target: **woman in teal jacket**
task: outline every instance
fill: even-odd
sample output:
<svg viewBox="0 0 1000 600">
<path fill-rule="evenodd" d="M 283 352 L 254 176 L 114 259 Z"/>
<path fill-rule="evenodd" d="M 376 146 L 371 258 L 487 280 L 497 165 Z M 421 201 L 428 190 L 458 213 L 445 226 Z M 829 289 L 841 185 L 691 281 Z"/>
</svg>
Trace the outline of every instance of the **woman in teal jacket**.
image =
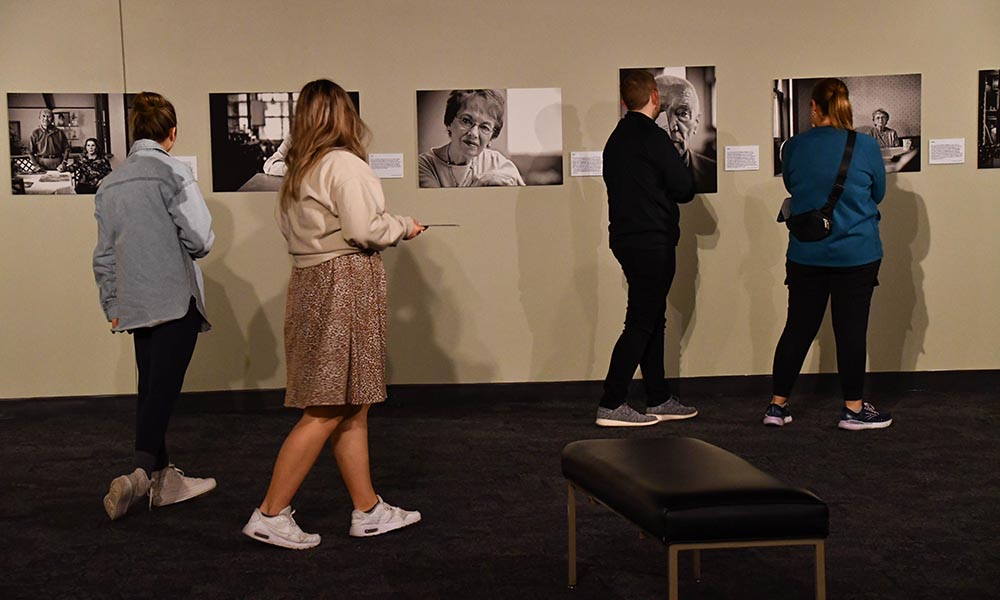
<svg viewBox="0 0 1000 600">
<path fill-rule="evenodd" d="M 830 236 L 818 241 L 802 242 L 789 234 L 785 281 L 789 291 L 787 321 L 775 352 L 773 371 L 773 395 L 763 420 L 765 425 L 782 426 L 792 421 L 787 402 L 808 350 L 820 327 L 829 299 L 837 349 L 837 361 L 844 402 L 839 423 L 841 429 L 858 430 L 888 427 L 893 421 L 888 413 L 881 413 L 863 398 L 868 323 L 871 301 L 883 253 L 879 232 L 879 204 L 886 193 L 885 171 L 876 139 L 866 136 L 858 136 L 841 197 L 834 209 Z M 823 207 L 835 183 L 853 119 L 848 89 L 841 80 L 830 78 L 820 81 L 814 88 L 810 104 L 812 129 L 789 140 L 782 150 L 783 181 L 791 196 L 792 215 Z"/>
</svg>

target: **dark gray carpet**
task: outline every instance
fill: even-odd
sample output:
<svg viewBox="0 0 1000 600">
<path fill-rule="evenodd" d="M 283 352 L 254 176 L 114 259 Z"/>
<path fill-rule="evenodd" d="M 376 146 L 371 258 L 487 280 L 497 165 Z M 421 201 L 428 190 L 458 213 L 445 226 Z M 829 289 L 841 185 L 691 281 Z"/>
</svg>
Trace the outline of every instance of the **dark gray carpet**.
<svg viewBox="0 0 1000 600">
<path fill-rule="evenodd" d="M 239 404 L 206 395 L 185 398 L 174 417 L 169 437 L 173 460 L 192 475 L 217 477 L 220 487 L 207 497 L 150 512 L 135 510 L 119 522 L 109 522 L 100 504 L 111 478 L 130 469 L 132 411 L 128 402 L 112 399 L 18 401 L 0 404 L 0 463 L 3 469 L 0 598 L 548 598 L 665 598 L 667 552 L 656 540 L 639 540 L 637 528 L 598 506 L 578 503 L 579 586 L 566 590 L 566 492 L 559 465 L 560 448 L 572 439 L 690 435 L 723 447 L 787 481 L 813 489 L 831 505 L 831 533 L 827 546 L 828 594 L 831 599 L 998 598 L 1000 577 L 1000 406 L 994 393 L 911 392 L 873 396 L 878 407 L 893 411 L 896 423 L 888 430 L 854 433 L 837 430 L 838 402 L 833 396 L 809 394 L 791 404 L 795 422 L 780 430 L 760 425 L 765 397 L 688 397 L 702 412 L 695 420 L 633 430 L 605 430 L 592 425 L 597 387 L 589 384 L 537 385 L 404 390 L 373 411 L 371 426 L 372 464 L 377 490 L 390 502 L 424 513 L 418 526 L 372 539 L 348 538 L 350 505 L 329 452 L 322 457 L 295 501 L 296 517 L 306 531 L 322 533 L 324 543 L 314 550 L 297 552 L 264 546 L 244 537 L 239 530 L 263 495 L 278 447 L 298 416 L 294 410 Z M 803 548 L 704 551 L 702 583 L 691 579 L 689 558 L 682 554 L 681 598 L 813 598 L 812 552 Z"/>
</svg>

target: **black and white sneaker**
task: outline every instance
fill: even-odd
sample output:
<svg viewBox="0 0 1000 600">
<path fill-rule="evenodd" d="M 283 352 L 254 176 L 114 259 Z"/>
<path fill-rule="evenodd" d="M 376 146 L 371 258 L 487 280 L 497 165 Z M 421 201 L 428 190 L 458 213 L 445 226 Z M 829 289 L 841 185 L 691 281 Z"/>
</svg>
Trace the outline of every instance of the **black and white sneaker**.
<svg viewBox="0 0 1000 600">
<path fill-rule="evenodd" d="M 890 413 L 879 413 L 871 403 L 864 402 L 860 411 L 856 413 L 845 407 L 842 409 L 841 416 L 838 427 L 847 430 L 858 430 L 888 428 L 892 423 L 892 419 Z"/>
<path fill-rule="evenodd" d="M 763 420 L 763 425 L 781 427 L 788 423 L 792 422 L 793 419 L 788 410 L 787 405 L 781 405 L 771 402 L 767 408 Z"/>
</svg>

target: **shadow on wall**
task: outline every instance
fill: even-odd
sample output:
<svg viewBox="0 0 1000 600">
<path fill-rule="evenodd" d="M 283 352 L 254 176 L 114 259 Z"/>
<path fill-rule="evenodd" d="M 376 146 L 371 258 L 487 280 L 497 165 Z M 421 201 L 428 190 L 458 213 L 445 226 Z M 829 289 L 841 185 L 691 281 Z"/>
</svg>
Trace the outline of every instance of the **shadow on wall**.
<svg viewBox="0 0 1000 600">
<path fill-rule="evenodd" d="M 541 198 L 545 191 L 520 189 L 515 210 L 520 301 L 532 337 L 528 381 L 588 379 L 595 361 L 595 341 L 598 306 L 598 257 L 607 223 L 603 215 L 606 198 L 601 177 L 565 178 L 566 199 L 552 203 Z M 563 142 L 570 148 L 584 147 L 579 116 L 575 106 L 563 105 Z M 588 113 L 588 130 L 600 130 L 602 118 L 608 113 L 608 106 L 602 104 Z"/>
<path fill-rule="evenodd" d="M 919 357 L 924 351 L 924 341 L 929 321 L 923 289 L 923 270 L 920 263 L 927 257 L 930 245 L 930 231 L 925 205 L 921 196 L 899 187 L 899 176 L 889 175 L 887 179 L 887 194 L 879 208 L 882 215 L 879 228 L 884 254 L 878 278 L 880 285 L 875 289 L 870 315 L 868 337 L 869 372 L 914 372 Z M 819 351 L 818 373 L 837 373 L 835 338 L 828 310 L 818 337 Z"/>
<path fill-rule="evenodd" d="M 200 336 L 185 381 L 185 389 L 257 389 L 261 382 L 273 376 L 278 367 L 280 346 L 268 315 L 283 312 L 283 295 L 262 303 L 251 284 L 234 273 L 226 263 L 226 256 L 239 256 L 239 249 L 231 246 L 235 227 L 232 213 L 223 203 L 210 202 L 216 242 L 211 254 L 201 265 L 204 275 L 206 307 L 213 330 Z M 251 316 L 244 331 L 237 310 L 241 307 Z"/>
<path fill-rule="evenodd" d="M 696 323 L 697 292 L 699 285 L 699 249 L 712 249 L 718 244 L 717 217 L 703 195 L 698 195 L 690 203 L 680 206 L 681 221 L 680 226 L 681 232 L 677 250 L 677 267 L 675 277 L 668 296 L 665 339 L 665 373 L 670 382 L 670 393 L 680 394 L 675 380 L 680 375 L 682 354 Z"/>
<path fill-rule="evenodd" d="M 743 222 L 749 246 L 740 266 L 741 277 L 749 307 L 749 323 L 747 329 L 752 346 L 750 373 L 771 373 L 775 348 L 786 318 L 787 300 L 787 289 L 784 285 L 786 252 L 789 232 L 785 226 L 775 221 L 785 191 L 780 182 L 780 178 L 775 178 L 779 181 L 777 190 L 770 184 L 758 185 L 748 193 L 744 203 Z M 762 332 L 776 331 L 775 335 L 763 335 Z"/>
<path fill-rule="evenodd" d="M 924 342 L 929 323 L 929 319 L 923 287 L 924 273 L 921 264 L 929 254 L 931 235 L 926 207 L 922 196 L 899 187 L 899 178 L 891 175 L 887 179 L 887 195 L 880 207 L 882 217 L 880 228 L 884 254 L 879 277 L 880 285 L 876 290 L 871 313 L 869 332 L 869 366 L 870 371 L 916 372 L 919 358 L 924 352 Z"/>
<path fill-rule="evenodd" d="M 388 276 L 387 384 L 433 383 L 457 383 L 461 373 L 462 381 L 492 381 L 495 370 L 486 345 L 478 344 L 472 359 L 464 359 L 455 352 L 459 341 L 469 337 L 462 329 L 470 326 L 476 313 L 474 300 L 468 298 L 468 306 L 461 306 L 447 286 L 447 282 L 461 276 L 461 267 L 447 248 L 430 233 L 383 253 Z M 473 289 L 467 280 L 456 283 L 468 290 Z M 443 257 L 447 260 L 439 263 L 434 260 Z"/>
</svg>

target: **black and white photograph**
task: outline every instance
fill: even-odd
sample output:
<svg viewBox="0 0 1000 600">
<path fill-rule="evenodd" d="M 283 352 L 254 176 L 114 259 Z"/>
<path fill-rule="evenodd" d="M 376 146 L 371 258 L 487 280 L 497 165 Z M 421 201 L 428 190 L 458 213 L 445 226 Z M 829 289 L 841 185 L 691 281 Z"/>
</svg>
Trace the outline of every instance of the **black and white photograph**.
<svg viewBox="0 0 1000 600">
<path fill-rule="evenodd" d="M 697 66 L 693 67 L 649 67 L 620 69 L 619 83 L 629 71 L 638 70 L 647 71 L 654 75 L 661 100 L 661 112 L 655 122 L 667 132 L 694 177 L 696 193 L 716 193 L 718 189 L 717 180 L 717 156 L 716 79 L 714 66 Z M 621 117 L 628 111 L 621 104 Z"/>
<path fill-rule="evenodd" d="M 7 97 L 11 157 L 12 193 L 41 195 L 64 194 L 94 194 L 99 184 L 127 156 L 127 111 L 123 94 L 89 93 L 10 93 Z"/>
<path fill-rule="evenodd" d="M 898 74 L 874 76 L 839 77 L 847 86 L 853 111 L 853 126 L 858 133 L 872 136 L 878 141 L 887 173 L 920 171 L 921 125 L 921 74 Z M 810 128 L 810 100 L 813 87 L 825 77 L 782 79 L 773 81 L 774 139 L 774 175 L 781 175 L 781 147 L 788 138 Z"/>
<path fill-rule="evenodd" d="M 466 89 L 417 91 L 418 141 L 418 182 L 420 188 L 438 188 L 558 185 L 563 184 L 561 88 L 510 88 L 506 89 Z"/>
<path fill-rule="evenodd" d="M 979 72 L 978 133 L 978 169 L 1000 168 L 1000 143 L 998 143 L 998 112 L 1000 112 L 1000 70 L 983 70 Z"/>
<path fill-rule="evenodd" d="M 284 159 L 287 154 L 292 120 L 299 92 L 266 92 L 210 93 L 210 117 L 212 156 L 213 190 L 217 192 L 274 192 L 280 189 L 286 170 Z M 349 95 L 360 113 L 359 92 L 349 91 Z"/>
</svg>

